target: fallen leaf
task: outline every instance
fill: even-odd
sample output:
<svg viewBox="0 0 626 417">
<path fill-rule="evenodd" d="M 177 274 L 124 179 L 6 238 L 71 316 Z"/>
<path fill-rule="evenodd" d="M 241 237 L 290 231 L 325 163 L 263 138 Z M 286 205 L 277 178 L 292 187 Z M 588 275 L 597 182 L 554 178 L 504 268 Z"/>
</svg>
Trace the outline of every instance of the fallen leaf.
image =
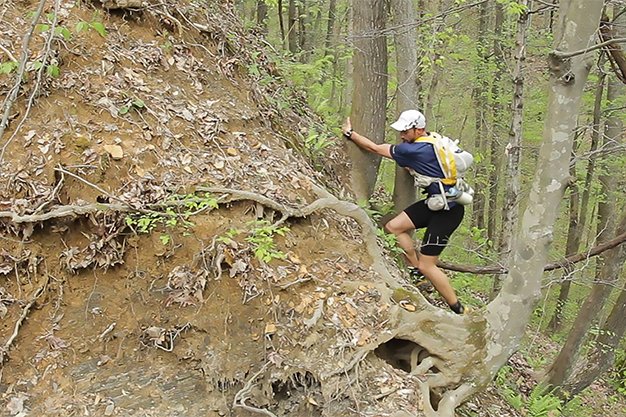
<svg viewBox="0 0 626 417">
<path fill-rule="evenodd" d="M 237 156 L 239 152 L 235 148 L 231 147 L 229 147 L 226 149 L 226 153 L 231 156 Z"/>
</svg>

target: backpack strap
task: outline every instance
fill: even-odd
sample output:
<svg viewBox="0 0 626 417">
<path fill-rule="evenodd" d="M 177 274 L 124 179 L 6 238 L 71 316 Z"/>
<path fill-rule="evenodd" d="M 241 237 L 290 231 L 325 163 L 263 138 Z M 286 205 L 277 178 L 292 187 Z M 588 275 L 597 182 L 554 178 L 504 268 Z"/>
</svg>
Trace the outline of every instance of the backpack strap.
<svg viewBox="0 0 626 417">
<path fill-rule="evenodd" d="M 440 181 L 446 185 L 456 185 L 457 172 L 456 163 L 453 153 L 443 147 L 438 139 L 432 136 L 424 136 L 417 139 L 415 142 L 423 142 L 432 144 L 440 167 L 445 177 Z"/>
</svg>

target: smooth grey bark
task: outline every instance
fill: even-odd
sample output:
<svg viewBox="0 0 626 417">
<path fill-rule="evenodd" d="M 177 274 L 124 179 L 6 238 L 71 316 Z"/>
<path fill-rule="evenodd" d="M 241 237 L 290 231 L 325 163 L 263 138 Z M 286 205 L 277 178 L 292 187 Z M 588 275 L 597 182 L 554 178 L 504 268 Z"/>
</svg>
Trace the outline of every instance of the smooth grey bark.
<svg viewBox="0 0 626 417">
<path fill-rule="evenodd" d="M 493 378 L 499 369 L 517 349 L 536 303 L 540 299 L 542 271 L 547 259 L 547 253 L 553 239 L 554 226 L 559 210 L 565 188 L 569 180 L 569 164 L 573 143 L 572 133 L 575 127 L 582 93 L 592 61 L 590 54 L 580 54 L 568 59 L 560 58 L 560 52 L 579 51 L 594 43 L 603 4 L 603 0 L 570 0 L 560 2 L 558 28 L 559 32 L 555 39 L 554 50 L 550 55 L 550 81 L 547 117 L 544 124 L 544 140 L 539 153 L 539 158 L 527 205 L 522 217 L 519 230 L 513 244 L 511 253 L 510 270 L 497 297 L 489 304 L 485 315 L 488 322 L 484 363 L 485 383 Z"/>
<path fill-rule="evenodd" d="M 486 1 L 479 5 L 478 36 L 476 44 L 477 60 L 475 66 L 475 76 L 474 85 L 472 89 L 472 97 L 475 116 L 474 151 L 478 154 L 487 155 L 487 126 L 489 118 L 489 111 L 490 103 L 488 99 L 488 58 L 487 43 L 488 5 Z M 473 224 L 480 229 L 486 228 L 485 209 L 486 202 L 485 193 L 480 192 L 475 194 L 472 206 L 473 215 L 472 218 Z M 476 164 L 474 168 L 475 177 L 480 184 L 486 181 L 487 173 L 485 164 Z"/>
<path fill-rule="evenodd" d="M 355 130 L 377 143 L 382 143 L 384 138 L 386 119 L 387 74 L 387 52 L 386 39 L 382 31 L 385 27 L 386 19 L 385 0 L 374 0 L 370 2 L 365 2 L 353 0 L 353 36 L 354 44 L 353 67 L 353 87 L 351 116 L 352 124 Z M 376 155 L 362 150 L 350 142 L 347 147 L 352 161 L 351 174 L 352 189 L 359 201 L 364 202 L 368 201 L 374 190 L 381 158 Z"/>
<path fill-rule="evenodd" d="M 503 207 L 502 227 L 499 248 L 499 252 L 504 259 L 509 258 L 513 242 L 513 238 L 519 222 L 519 202 L 521 175 L 521 153 L 523 118 L 523 102 L 526 50 L 526 41 L 529 19 L 528 11 L 532 2 L 523 0 L 519 3 L 525 9 L 519 16 L 517 22 L 514 57 L 513 81 L 513 95 L 511 107 L 512 113 L 510 127 L 506 149 L 505 188 Z M 492 297 L 500 290 L 501 282 L 501 276 L 495 276 L 492 291 Z"/>
<path fill-rule="evenodd" d="M 597 263 L 595 279 L 591 291 L 583 303 L 565 342 L 559 354 L 548 371 L 546 379 L 549 384 L 556 387 L 570 384 L 581 352 L 582 347 L 589 334 L 589 330 L 596 321 L 603 310 L 617 280 L 623 264 L 623 259 L 615 253 L 620 249 L 613 249 L 608 255 L 600 257 Z M 611 156 L 600 162 L 605 166 L 599 179 L 604 197 L 598 204 L 598 242 L 602 243 L 608 240 L 615 232 L 615 213 L 619 211 L 615 191 L 615 177 L 619 171 L 623 171 L 619 162 L 611 161 Z M 623 125 L 618 115 L 612 114 L 606 119 L 604 132 L 603 147 L 608 149 L 612 148 L 617 149 L 622 140 L 623 130 Z M 607 88 L 607 96 L 609 107 L 618 99 L 623 96 L 623 85 L 612 75 Z M 626 217 L 625 215 L 622 226 L 626 227 Z"/>
<path fill-rule="evenodd" d="M 529 201 L 521 219 L 519 230 L 512 246 L 509 272 L 498 295 L 486 308 L 483 315 L 470 315 L 464 323 L 455 327 L 453 333 L 457 338 L 464 334 L 469 335 L 468 343 L 475 347 L 474 353 L 461 352 L 458 343 L 454 349 L 454 367 L 458 368 L 460 362 L 466 364 L 461 379 L 454 389 L 443 393 L 436 411 L 431 410 L 428 398 L 429 389 L 440 384 L 436 377 L 428 378 L 426 383 L 421 384 L 426 416 L 452 417 L 456 406 L 472 395 L 488 385 L 514 352 L 518 349 L 536 304 L 540 300 L 542 275 L 548 252 L 553 239 L 554 227 L 560 208 L 565 188 L 569 180 L 569 165 L 573 142 L 573 135 L 582 94 L 592 61 L 591 53 L 581 53 L 568 58 L 560 58 L 560 53 L 579 51 L 593 43 L 603 4 L 603 0 L 569 0 L 560 3 L 559 35 L 555 38 L 554 49 L 550 56 L 550 68 L 551 74 L 547 115 L 544 126 L 543 141 L 540 151 L 535 175 L 529 195 Z M 439 355 L 449 354 L 444 347 L 431 345 L 425 347 Z M 411 323 L 416 325 L 413 331 L 426 328 L 425 323 Z M 421 346 L 432 340 L 418 340 Z"/>
<path fill-rule="evenodd" d="M 574 180 L 571 185 L 570 204 L 570 217 L 568 235 L 566 245 L 566 257 L 577 252 L 581 242 L 587 219 L 587 208 L 591 191 L 591 185 L 595 170 L 595 158 L 590 158 L 587 167 L 585 182 L 580 205 L 578 201 L 580 198 L 579 188 Z M 562 322 L 562 310 L 569 297 L 569 291 L 571 286 L 573 270 L 571 266 L 567 266 L 564 270 L 554 313 L 548 327 L 554 330 L 560 329 Z M 597 148 L 599 137 L 601 114 L 605 80 L 605 73 L 602 72 L 599 79 L 595 97 L 590 149 L 590 153 L 594 153 Z M 572 179 L 576 179 L 575 164 L 571 163 Z"/>
<path fill-rule="evenodd" d="M 396 109 L 398 114 L 407 109 L 418 109 L 419 87 L 418 81 L 417 42 L 417 30 L 414 24 L 416 16 L 413 0 L 391 0 L 391 8 L 393 15 L 393 23 L 395 27 L 399 28 L 394 34 L 397 68 L 397 78 L 398 86 L 396 94 Z M 396 212 L 404 209 L 415 201 L 417 192 L 413 178 L 406 169 L 396 165 L 393 193 L 393 201 Z"/>
</svg>

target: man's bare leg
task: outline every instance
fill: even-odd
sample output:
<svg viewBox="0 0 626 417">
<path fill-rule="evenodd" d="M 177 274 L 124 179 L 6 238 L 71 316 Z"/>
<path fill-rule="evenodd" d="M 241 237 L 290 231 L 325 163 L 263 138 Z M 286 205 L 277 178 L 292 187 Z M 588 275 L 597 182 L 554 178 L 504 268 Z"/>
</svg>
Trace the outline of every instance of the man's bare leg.
<svg viewBox="0 0 626 417">
<path fill-rule="evenodd" d="M 399 246 L 403 249 L 406 259 L 413 267 L 418 268 L 421 273 L 429 280 L 449 305 L 453 305 L 457 303 L 458 299 L 452 286 L 451 285 L 447 276 L 437 265 L 438 256 L 431 256 L 420 254 L 419 257 L 415 250 L 413 240 L 408 232 L 414 230 L 414 225 L 406 213 L 402 212 L 397 216 L 386 224 L 385 229 L 396 236 Z"/>
</svg>

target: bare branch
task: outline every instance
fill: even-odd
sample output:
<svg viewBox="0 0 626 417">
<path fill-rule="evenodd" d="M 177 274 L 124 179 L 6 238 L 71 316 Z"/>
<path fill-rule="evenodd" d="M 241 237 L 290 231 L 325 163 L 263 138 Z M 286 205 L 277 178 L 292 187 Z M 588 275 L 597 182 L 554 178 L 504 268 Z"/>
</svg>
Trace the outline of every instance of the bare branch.
<svg viewBox="0 0 626 417">
<path fill-rule="evenodd" d="M 585 252 L 569 256 L 555 262 L 545 265 L 544 271 L 550 271 L 566 267 L 598 255 L 610 249 L 612 249 L 626 242 L 626 232 L 618 235 L 614 238 L 602 244 L 596 246 Z M 486 274 L 507 274 L 508 268 L 501 266 L 488 266 L 480 267 L 465 265 L 458 265 L 439 261 L 438 266 L 444 269 L 453 271 L 470 273 L 479 275 Z"/>
<path fill-rule="evenodd" d="M 626 38 L 614 38 L 597 44 L 581 50 L 569 52 L 564 52 L 556 50 L 553 51 L 549 54 L 552 56 L 559 59 L 566 59 L 571 58 L 575 56 L 581 55 L 594 50 L 598 49 L 617 43 L 626 43 Z"/>
</svg>

